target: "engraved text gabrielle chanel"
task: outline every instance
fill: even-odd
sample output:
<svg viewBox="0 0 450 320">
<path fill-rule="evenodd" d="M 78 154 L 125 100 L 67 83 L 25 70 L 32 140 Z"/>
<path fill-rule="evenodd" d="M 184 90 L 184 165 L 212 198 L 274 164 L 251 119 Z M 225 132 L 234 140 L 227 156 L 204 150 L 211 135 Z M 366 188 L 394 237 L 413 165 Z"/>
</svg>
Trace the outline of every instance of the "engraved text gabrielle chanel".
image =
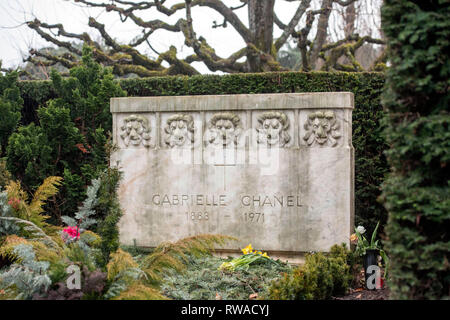
<svg viewBox="0 0 450 320">
<path fill-rule="evenodd" d="M 222 207 L 227 206 L 227 195 L 222 194 L 218 195 L 212 194 L 175 194 L 171 195 L 167 194 L 154 194 L 151 199 L 152 204 L 159 206 L 220 206 Z M 295 207 L 293 206 L 301 207 L 301 197 L 297 195 L 240 195 L 239 200 L 240 204 L 246 207 Z"/>
</svg>

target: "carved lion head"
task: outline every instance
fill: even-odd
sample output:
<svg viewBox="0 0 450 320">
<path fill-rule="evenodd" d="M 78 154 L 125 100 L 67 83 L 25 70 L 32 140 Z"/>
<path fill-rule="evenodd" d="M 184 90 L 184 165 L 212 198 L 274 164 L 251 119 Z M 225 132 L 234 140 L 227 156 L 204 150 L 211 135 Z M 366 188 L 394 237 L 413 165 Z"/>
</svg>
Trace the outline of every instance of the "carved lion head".
<svg viewBox="0 0 450 320">
<path fill-rule="evenodd" d="M 309 146 L 316 142 L 320 145 L 327 143 L 331 146 L 335 146 L 337 143 L 336 139 L 340 137 L 340 134 L 336 131 L 339 129 L 339 125 L 336 119 L 335 115 L 333 111 L 318 111 L 309 114 L 307 120 L 304 125 L 305 130 L 307 131 L 303 138 Z"/>
<path fill-rule="evenodd" d="M 166 134 L 165 143 L 172 148 L 175 147 L 179 147 L 185 145 L 185 143 L 192 144 L 194 141 L 194 133 L 195 129 L 193 117 L 188 114 L 175 114 L 167 119 L 167 124 L 164 130 Z"/>
<path fill-rule="evenodd" d="M 242 131 L 241 122 L 239 116 L 233 113 L 227 112 L 222 112 L 214 115 L 211 119 L 208 126 L 208 134 L 209 132 L 208 142 L 213 144 L 227 146 L 233 144 L 237 144 L 238 138 Z"/>
<path fill-rule="evenodd" d="M 289 120 L 285 113 L 277 111 L 269 111 L 261 114 L 257 119 L 258 123 L 256 129 L 258 133 L 257 142 L 262 144 L 266 144 L 266 146 L 273 146 L 277 145 L 281 147 L 288 143 L 290 140 L 290 136 L 287 130 L 289 127 Z"/>
<path fill-rule="evenodd" d="M 122 133 L 120 135 L 124 142 L 127 147 L 130 143 L 136 147 L 142 143 L 146 147 L 150 145 L 150 138 L 151 140 L 150 133 L 151 129 L 149 123 L 147 119 L 141 116 L 134 115 L 130 115 L 123 120 L 123 124 L 121 128 Z"/>
</svg>

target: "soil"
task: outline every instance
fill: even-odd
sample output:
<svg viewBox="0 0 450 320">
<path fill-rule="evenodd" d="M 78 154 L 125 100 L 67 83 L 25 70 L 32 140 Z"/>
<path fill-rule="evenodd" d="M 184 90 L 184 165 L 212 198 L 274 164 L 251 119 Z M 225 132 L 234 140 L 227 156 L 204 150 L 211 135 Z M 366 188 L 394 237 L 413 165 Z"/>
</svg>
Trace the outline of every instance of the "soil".
<svg viewBox="0 0 450 320">
<path fill-rule="evenodd" d="M 373 290 L 369 290 L 365 288 L 364 271 L 365 270 L 361 269 L 355 276 L 354 288 L 351 288 L 348 294 L 344 296 L 338 297 L 334 297 L 334 300 L 389 300 L 389 288 L 386 287 L 386 283 L 383 283 L 382 289 Z M 382 274 L 384 274 L 384 270 L 382 270 Z"/>
<path fill-rule="evenodd" d="M 341 297 L 336 297 L 333 299 L 338 300 L 388 300 L 389 298 L 389 290 L 388 288 L 384 288 L 376 290 L 369 290 L 361 288 L 356 288 L 358 289 L 351 289 L 349 294 L 346 295 Z"/>
</svg>

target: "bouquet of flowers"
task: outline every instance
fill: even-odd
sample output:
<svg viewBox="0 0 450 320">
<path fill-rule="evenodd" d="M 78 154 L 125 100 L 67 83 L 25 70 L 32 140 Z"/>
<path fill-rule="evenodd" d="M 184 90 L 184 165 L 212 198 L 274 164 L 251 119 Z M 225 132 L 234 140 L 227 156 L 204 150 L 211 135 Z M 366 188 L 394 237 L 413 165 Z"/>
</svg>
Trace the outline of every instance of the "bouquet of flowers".
<svg viewBox="0 0 450 320">
<path fill-rule="evenodd" d="M 249 269 L 250 264 L 254 263 L 254 262 L 263 260 L 270 261 L 276 263 L 268 256 L 266 252 L 263 253 L 260 251 L 253 250 L 252 245 L 250 244 L 242 250 L 243 255 L 228 262 L 222 263 L 218 270 L 234 271 L 238 269 L 247 270 Z"/>
</svg>

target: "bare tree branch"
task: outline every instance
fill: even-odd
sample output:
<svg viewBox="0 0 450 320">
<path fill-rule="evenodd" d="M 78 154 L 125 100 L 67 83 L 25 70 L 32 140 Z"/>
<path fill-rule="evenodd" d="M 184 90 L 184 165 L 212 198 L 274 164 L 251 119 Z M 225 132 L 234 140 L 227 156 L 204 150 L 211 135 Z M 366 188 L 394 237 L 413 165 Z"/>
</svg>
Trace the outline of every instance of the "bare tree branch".
<svg viewBox="0 0 450 320">
<path fill-rule="evenodd" d="M 302 67 L 303 71 L 310 71 L 310 66 L 308 54 L 308 47 L 310 44 L 308 37 L 312 27 L 312 25 L 315 19 L 315 15 L 319 14 L 323 11 L 319 10 L 311 10 L 307 12 L 306 25 L 298 32 L 294 36 L 298 39 L 297 46 L 301 52 L 302 60 Z"/>
<path fill-rule="evenodd" d="M 118 14 L 121 22 L 130 21 L 141 28 L 141 33 L 127 44 L 120 43 L 107 30 L 106 26 L 91 16 L 87 24 L 101 35 L 101 41 L 95 41 L 86 33 L 73 33 L 65 30 L 63 24 L 47 24 L 36 19 L 26 23 L 44 39 L 59 47 L 65 48 L 69 53 L 58 55 L 31 49 L 27 61 L 38 64 L 44 68 L 58 63 L 68 68 L 78 64 L 81 54 L 78 42 L 83 42 L 93 47 L 94 59 L 106 66 L 112 66 L 114 74 L 121 75 L 134 73 L 140 76 L 149 76 L 179 74 L 193 75 L 199 73 L 190 63 L 202 61 L 211 71 L 238 72 L 253 72 L 285 70 L 276 59 L 278 53 L 290 37 L 294 38 L 301 55 L 301 67 L 303 71 L 318 69 L 324 60 L 322 69 L 347 70 L 360 71 L 362 67 L 355 58 L 355 52 L 365 43 L 384 44 L 383 41 L 366 36 L 362 37 L 356 34 L 354 4 L 357 0 L 320 0 L 320 9 L 312 11 L 312 0 L 284 0 L 288 2 L 297 2 L 295 12 L 287 24 L 283 23 L 274 12 L 275 0 L 241 0 L 241 4 L 234 7 L 228 6 L 224 0 L 179 0 L 169 6 L 165 0 L 140 1 L 126 0 L 71 0 L 81 6 L 102 8 L 106 11 Z M 219 24 L 214 21 L 213 27 L 226 27 L 231 24 L 246 44 L 228 57 L 222 57 L 210 46 L 205 38 L 195 33 L 193 26 L 192 10 L 198 7 L 206 7 L 220 14 L 223 18 L 223 23 Z M 177 57 L 177 49 L 173 45 L 164 52 L 159 52 L 152 47 L 152 40 L 157 30 L 164 30 L 184 35 L 184 44 L 193 49 L 194 53 L 183 59 Z M 348 26 L 331 34 L 339 41 L 328 43 L 327 37 L 333 28 L 330 24 L 333 6 L 346 7 L 346 12 L 354 15 L 347 22 Z M 174 23 L 156 19 L 143 18 L 146 12 L 161 13 L 167 17 L 179 12 L 185 12 L 185 18 L 180 18 Z M 249 20 L 248 27 L 240 19 L 234 11 L 247 7 Z M 138 50 L 145 43 L 158 57 L 152 58 Z M 282 31 L 281 37 L 273 39 L 273 28 L 276 24 Z M 163 62 L 169 63 L 169 67 L 163 66 Z M 302 19 L 306 14 L 305 22 L 301 24 Z M 317 28 L 312 27 L 317 21 Z"/>
<path fill-rule="evenodd" d="M 385 41 L 379 39 L 375 39 L 369 36 L 360 37 L 360 36 L 356 34 L 354 35 L 350 35 L 345 38 L 334 43 L 323 46 L 321 50 L 320 57 L 325 60 L 325 64 L 323 65 L 322 70 L 327 71 L 333 69 L 343 71 L 351 71 L 356 72 L 364 70 L 360 64 L 355 57 L 356 50 L 360 48 L 364 43 L 385 44 Z M 349 61 L 351 65 L 338 64 L 338 59 L 344 55 Z M 326 51 L 330 51 L 327 58 L 325 55 Z"/>
<path fill-rule="evenodd" d="M 53 27 L 45 24 L 43 24 L 37 19 L 33 20 L 35 21 L 31 21 L 27 22 L 27 24 L 30 28 L 35 30 L 41 37 L 48 41 L 53 43 L 59 47 L 63 47 L 74 53 L 78 55 L 81 55 L 81 51 L 74 47 L 72 45 L 70 42 L 66 42 L 60 41 L 46 33 L 40 28 L 44 28 L 49 29 Z M 73 38 L 77 38 L 80 39 L 81 35 L 75 35 L 68 33 L 64 32 L 62 26 L 61 26 L 59 35 L 60 34 L 69 37 Z"/>
<path fill-rule="evenodd" d="M 301 18 L 305 12 L 308 7 L 310 6 L 311 0 L 302 0 L 296 12 L 291 20 L 288 25 L 284 28 L 282 29 L 284 30 L 282 35 L 277 39 L 275 43 L 275 47 L 277 51 L 282 47 L 288 38 L 294 31 L 295 28 L 298 24 Z"/>
</svg>

